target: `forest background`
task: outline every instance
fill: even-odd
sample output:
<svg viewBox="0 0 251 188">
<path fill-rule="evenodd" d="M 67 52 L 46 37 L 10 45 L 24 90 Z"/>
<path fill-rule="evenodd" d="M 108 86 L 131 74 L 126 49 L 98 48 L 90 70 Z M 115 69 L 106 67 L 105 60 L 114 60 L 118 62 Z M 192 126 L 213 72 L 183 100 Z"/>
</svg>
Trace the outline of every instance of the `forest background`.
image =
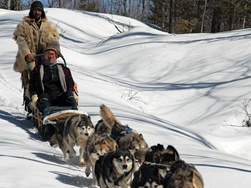
<svg viewBox="0 0 251 188">
<path fill-rule="evenodd" d="M 194 33 L 213 33 L 234 30 L 248 28 L 251 26 L 251 0 L 41 0 L 45 7 L 54 8 L 61 8 L 79 10 L 83 10 L 92 12 L 105 13 L 125 16 L 130 17 L 151 25 L 162 31 L 175 34 Z M 29 9 L 30 5 L 33 1 L 31 0 L 0 0 L 0 8 L 17 11 Z M 124 32 L 120 30 L 119 32 Z"/>
</svg>

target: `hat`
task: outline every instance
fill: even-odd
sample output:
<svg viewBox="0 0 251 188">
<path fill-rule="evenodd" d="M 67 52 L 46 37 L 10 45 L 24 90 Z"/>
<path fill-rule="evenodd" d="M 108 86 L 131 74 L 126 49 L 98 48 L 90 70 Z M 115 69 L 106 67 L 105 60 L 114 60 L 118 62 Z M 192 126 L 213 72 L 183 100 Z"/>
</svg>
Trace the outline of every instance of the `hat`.
<svg viewBox="0 0 251 188">
<path fill-rule="evenodd" d="M 31 5 L 29 13 L 29 17 L 32 18 L 34 18 L 33 11 L 33 10 L 38 9 L 42 11 L 42 13 L 41 18 L 45 18 L 46 17 L 45 14 L 44 10 L 43 5 L 40 1 L 34 1 Z"/>
<path fill-rule="evenodd" d="M 57 57 L 59 57 L 60 53 L 53 45 L 51 45 L 47 46 L 47 48 L 45 50 L 45 52 L 49 50 L 52 50 L 56 52 Z"/>
<path fill-rule="evenodd" d="M 36 9 L 38 9 L 44 11 L 43 4 L 39 1 L 34 1 L 31 5 L 30 10 L 32 11 Z"/>
</svg>

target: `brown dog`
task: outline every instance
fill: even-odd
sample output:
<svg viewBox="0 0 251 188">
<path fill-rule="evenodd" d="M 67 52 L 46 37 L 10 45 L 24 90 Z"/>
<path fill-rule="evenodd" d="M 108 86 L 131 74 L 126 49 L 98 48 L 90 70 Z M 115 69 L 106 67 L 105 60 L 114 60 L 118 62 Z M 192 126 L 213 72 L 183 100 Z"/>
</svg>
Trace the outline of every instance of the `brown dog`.
<svg viewBox="0 0 251 188">
<path fill-rule="evenodd" d="M 103 104 L 100 107 L 100 115 L 102 119 L 95 127 L 95 132 L 105 131 L 107 133 L 117 142 L 119 150 L 120 149 L 127 150 L 127 149 L 134 155 L 135 151 L 139 149 L 146 148 L 147 144 L 142 134 L 140 134 L 135 130 L 131 129 L 130 127 L 126 125 L 122 125 L 120 122 L 111 111 L 108 107 Z"/>
<path fill-rule="evenodd" d="M 188 164 L 181 160 L 179 160 L 172 164 L 170 172 L 167 175 L 167 182 L 166 187 L 171 188 L 203 188 L 204 186 L 203 180 L 201 175 L 198 170 L 197 170 L 193 164 Z"/>
<path fill-rule="evenodd" d="M 100 134 L 94 133 L 93 135 L 89 137 L 86 143 L 86 145 L 84 153 L 84 161 L 86 165 L 85 173 L 87 177 L 90 175 L 91 171 L 94 172 L 95 167 L 95 164 L 99 157 L 104 155 L 105 154 L 110 151 L 115 151 L 117 148 L 117 144 L 115 140 L 111 138 L 108 134 L 104 133 L 105 134 Z M 93 177 L 94 185 L 98 184 L 97 183 L 95 176 L 95 175 L 93 172 Z"/>
</svg>

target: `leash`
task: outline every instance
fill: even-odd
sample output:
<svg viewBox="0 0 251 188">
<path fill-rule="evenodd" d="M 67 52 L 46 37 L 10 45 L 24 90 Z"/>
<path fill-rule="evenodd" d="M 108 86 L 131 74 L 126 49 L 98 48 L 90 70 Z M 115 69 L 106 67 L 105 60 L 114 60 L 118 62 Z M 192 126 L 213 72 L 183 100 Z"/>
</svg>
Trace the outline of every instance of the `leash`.
<svg viewBox="0 0 251 188">
<path fill-rule="evenodd" d="M 145 164 L 154 166 L 158 166 L 169 167 L 169 168 L 173 165 L 163 164 L 151 162 L 145 161 L 142 163 Z"/>
</svg>

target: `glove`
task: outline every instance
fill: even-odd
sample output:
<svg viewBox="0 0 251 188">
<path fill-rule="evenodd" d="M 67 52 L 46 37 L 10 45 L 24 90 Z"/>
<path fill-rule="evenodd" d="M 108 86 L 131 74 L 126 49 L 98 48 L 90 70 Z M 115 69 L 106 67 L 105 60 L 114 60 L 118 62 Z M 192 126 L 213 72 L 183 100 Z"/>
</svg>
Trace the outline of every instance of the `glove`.
<svg viewBox="0 0 251 188">
<path fill-rule="evenodd" d="M 78 106 L 78 96 L 76 92 L 74 91 L 73 90 L 73 95 L 76 101 L 76 102 Z"/>
<path fill-rule="evenodd" d="M 31 101 L 35 106 L 37 99 L 38 101 L 38 97 L 37 94 L 33 94 L 35 95 L 32 95 Z"/>
<path fill-rule="evenodd" d="M 32 55 L 33 54 L 28 54 L 25 58 L 25 59 L 27 63 L 31 63 L 31 62 L 35 61 L 35 60 Z"/>
<path fill-rule="evenodd" d="M 38 98 L 37 94 L 33 94 L 35 95 L 32 95 L 30 103 L 30 107 L 33 111 L 36 107 L 36 103 L 38 99 Z"/>
</svg>

